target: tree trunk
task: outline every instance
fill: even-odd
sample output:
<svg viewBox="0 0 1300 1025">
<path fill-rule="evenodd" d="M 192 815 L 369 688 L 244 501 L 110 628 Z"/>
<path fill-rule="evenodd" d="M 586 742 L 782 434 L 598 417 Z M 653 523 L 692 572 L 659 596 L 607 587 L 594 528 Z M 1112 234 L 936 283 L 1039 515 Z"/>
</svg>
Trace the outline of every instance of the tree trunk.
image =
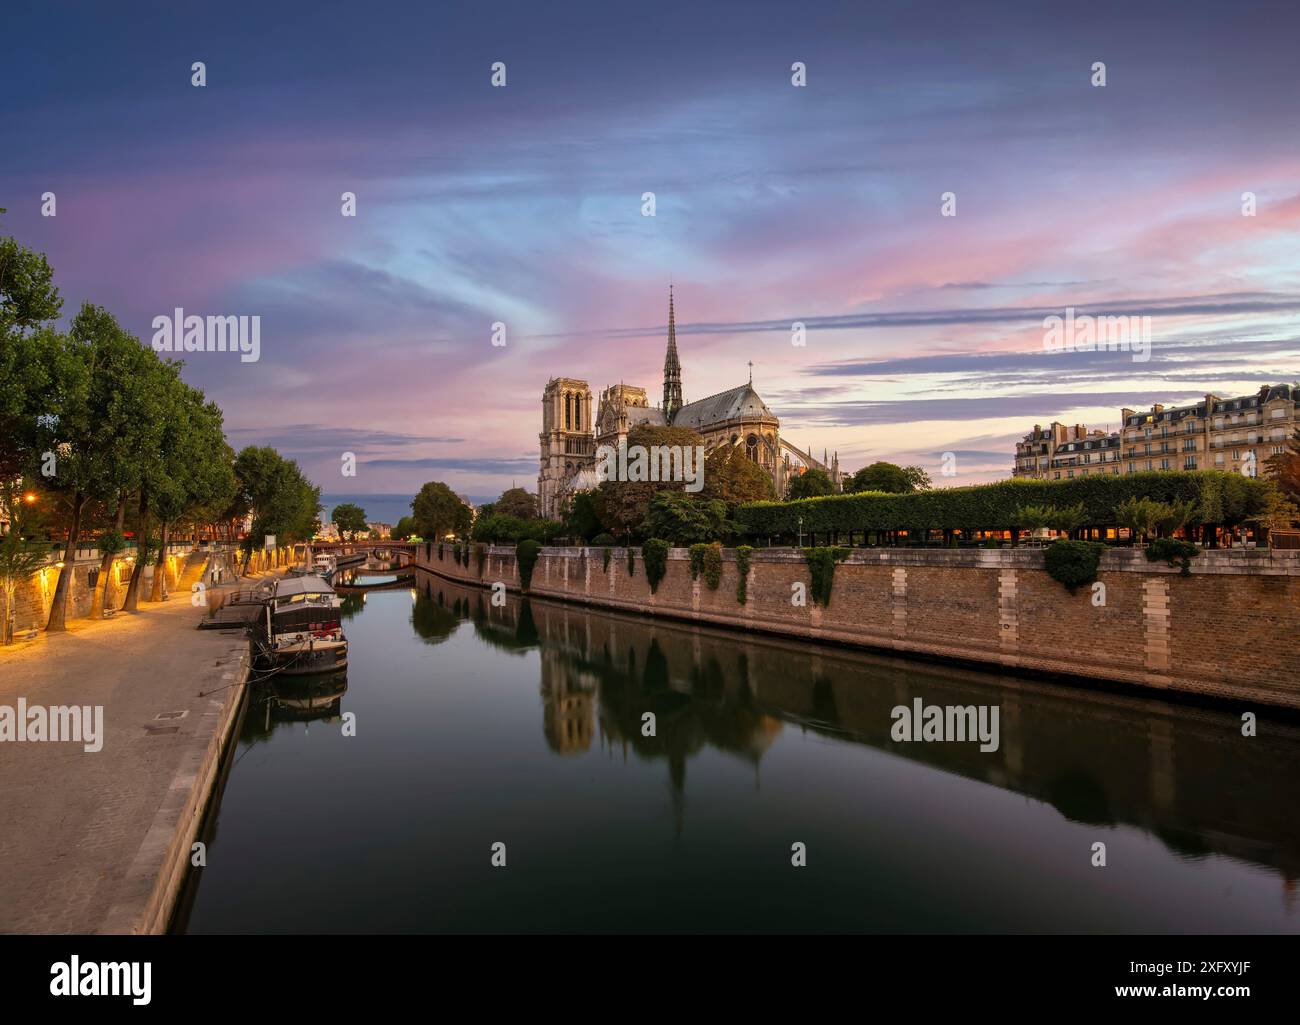
<svg viewBox="0 0 1300 1025">
<path fill-rule="evenodd" d="M 86 499 L 80 492 L 75 492 L 73 500 L 72 515 L 64 555 L 63 565 L 56 586 L 46 632 L 66 630 L 66 604 L 73 574 L 82 513 Z"/>
<path fill-rule="evenodd" d="M 155 564 L 150 601 L 159 602 L 167 600 L 166 581 L 166 565 L 168 541 L 169 523 L 165 518 L 160 524 L 160 543 L 159 552 Z"/>
<path fill-rule="evenodd" d="M 138 597 L 140 584 L 143 574 L 149 538 L 149 525 L 148 502 L 146 494 L 142 492 L 139 507 L 139 527 L 137 531 L 137 555 L 122 607 L 123 611 L 134 613 L 138 611 Z"/>
<path fill-rule="evenodd" d="M 103 611 L 107 604 L 109 581 L 113 564 L 117 553 L 104 553 L 101 558 L 101 564 L 99 573 L 101 580 L 101 586 L 96 588 L 89 616 L 92 619 L 102 618 Z M 124 492 L 119 497 L 114 529 L 116 534 L 120 537 L 124 526 L 126 496 Z"/>
</svg>

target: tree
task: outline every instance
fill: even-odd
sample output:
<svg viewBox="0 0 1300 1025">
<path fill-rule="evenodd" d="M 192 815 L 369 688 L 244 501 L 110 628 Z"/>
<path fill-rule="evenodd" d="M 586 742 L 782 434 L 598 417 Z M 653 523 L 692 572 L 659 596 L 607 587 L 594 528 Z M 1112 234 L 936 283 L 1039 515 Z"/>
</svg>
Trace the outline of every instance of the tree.
<svg viewBox="0 0 1300 1025">
<path fill-rule="evenodd" d="M 573 495 L 566 511 L 564 530 L 568 533 L 588 541 L 602 531 L 602 520 L 600 514 L 600 495 L 598 491 L 581 491 Z"/>
<path fill-rule="evenodd" d="M 788 482 L 785 496 L 787 500 L 796 500 L 833 494 L 834 486 L 828 474 L 818 468 L 809 468 Z"/>
<path fill-rule="evenodd" d="M 1300 427 L 1295 432 L 1282 452 L 1272 455 L 1265 463 L 1266 472 L 1276 484 L 1285 498 L 1296 505 L 1300 505 Z"/>
<path fill-rule="evenodd" d="M 13 606 L 17 587 L 45 565 L 50 550 L 47 545 L 30 542 L 26 536 L 36 527 L 35 514 L 28 503 L 24 502 L 19 482 L 9 479 L 0 479 L 0 511 L 4 511 L 10 520 L 8 532 L 0 537 L 0 588 L 4 596 L 3 618 L 0 618 L 0 644 L 9 645 L 13 638 Z"/>
<path fill-rule="evenodd" d="M 682 491 L 664 491 L 655 495 L 650 504 L 645 529 L 649 536 L 666 540 L 680 546 L 711 542 L 723 539 L 729 532 L 725 503 L 717 499 L 704 499 Z"/>
<path fill-rule="evenodd" d="M 306 540 L 316 532 L 320 507 L 320 489 L 307 480 L 295 461 L 283 458 L 274 448 L 249 446 L 240 451 L 235 461 L 234 471 L 245 500 L 253 515 L 253 523 L 244 544 L 247 555 L 255 548 L 263 547 L 268 536 L 274 536 L 278 544 Z"/>
<path fill-rule="evenodd" d="M 446 484 L 441 482 L 426 482 L 412 502 L 414 518 L 421 536 L 433 539 L 440 539 L 449 533 L 463 533 L 471 524 L 473 517 L 472 512 Z"/>
<path fill-rule="evenodd" d="M 85 303 L 71 324 L 68 335 L 52 339 L 43 354 L 52 361 L 51 377 L 59 383 L 57 398 L 41 421 L 42 460 L 54 471 L 46 476 L 47 486 L 63 503 L 69 516 L 63 568 L 55 588 L 47 630 L 66 630 L 66 604 L 85 512 L 92 501 L 115 502 L 139 476 L 140 447 L 148 437 L 161 437 L 164 446 L 185 432 L 165 419 L 155 435 L 141 430 L 140 417 L 156 411 L 145 403 L 138 375 L 149 362 L 160 363 L 152 352 L 142 361 L 140 342 L 121 328 L 113 317 L 100 307 Z"/>
<path fill-rule="evenodd" d="M 708 454 L 705 460 L 703 498 L 723 501 L 730 513 L 739 505 L 748 502 L 773 500 L 777 498 L 771 477 L 760 464 L 750 459 L 739 445 L 721 445 Z"/>
<path fill-rule="evenodd" d="M 366 516 L 364 509 L 353 503 L 343 503 L 335 506 L 331 514 L 331 522 L 337 526 L 341 537 L 350 541 L 358 532 L 368 530 Z"/>
<path fill-rule="evenodd" d="M 493 512 L 498 515 L 512 516 L 521 519 L 532 519 L 538 517 L 538 505 L 536 496 L 528 492 L 523 488 L 514 487 L 505 491 L 493 506 Z"/>
<path fill-rule="evenodd" d="M 644 536 L 644 527 L 651 500 L 660 491 L 685 491 L 685 481 L 642 481 L 608 480 L 601 483 L 599 488 L 603 525 L 612 534 Z M 660 446 L 690 448 L 696 452 L 703 444 L 703 437 L 691 428 L 640 425 L 630 430 L 627 439 L 629 450 L 639 445 L 652 453 Z M 703 472 L 707 475 L 706 467 L 699 467 L 698 471 Z"/>
<path fill-rule="evenodd" d="M 419 535 L 414 518 L 410 515 L 401 517 L 393 527 L 391 533 L 391 537 L 395 540 L 406 540 Z"/>
<path fill-rule="evenodd" d="M 911 487 L 908 491 L 925 491 L 932 489 L 932 482 L 927 470 L 914 464 L 903 468 L 904 472 Z"/>
<path fill-rule="evenodd" d="M 35 447 L 39 416 L 52 412 L 59 382 L 53 373 L 52 348 L 58 336 L 49 327 L 61 313 L 62 301 L 52 280 L 53 272 L 43 254 L 37 254 L 8 236 L 0 239 L 0 480 L 12 481 L 33 470 L 32 460 L 41 450 Z"/>
<path fill-rule="evenodd" d="M 858 492 L 870 491 L 899 494 L 908 493 L 918 490 L 917 483 L 923 479 L 925 488 L 929 488 L 929 479 L 924 470 L 919 467 L 904 468 L 890 462 L 878 461 L 855 472 L 845 484 L 845 491 Z"/>
</svg>

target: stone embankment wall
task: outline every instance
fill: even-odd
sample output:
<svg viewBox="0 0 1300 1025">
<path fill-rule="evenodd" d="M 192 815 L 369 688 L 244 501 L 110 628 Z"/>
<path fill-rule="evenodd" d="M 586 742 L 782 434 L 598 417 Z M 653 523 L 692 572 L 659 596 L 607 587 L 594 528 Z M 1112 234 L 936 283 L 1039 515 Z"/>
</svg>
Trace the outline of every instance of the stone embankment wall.
<svg viewBox="0 0 1300 1025">
<path fill-rule="evenodd" d="M 15 597 L 15 636 L 34 629 L 43 629 L 47 622 L 60 571 L 56 563 L 59 555 L 52 555 L 47 565 L 18 586 Z M 93 595 L 89 583 L 90 575 L 101 569 L 100 553 L 94 549 L 83 549 L 74 564 L 67 605 L 68 620 L 87 616 L 91 609 Z M 201 574 L 208 557 L 207 549 L 192 549 L 187 545 L 182 548 L 171 549 L 167 560 L 168 574 L 166 583 L 169 591 L 188 590 Z M 106 606 L 111 609 L 118 608 L 124 600 L 133 564 L 122 558 L 116 558 L 109 574 L 109 585 Z M 140 592 L 140 602 L 146 602 L 151 594 L 154 566 L 149 566 L 144 569 Z M 97 588 L 103 588 L 103 577 L 97 580 Z M 0 595 L 0 613 L 3 613 L 3 595 Z"/>
<path fill-rule="evenodd" d="M 1300 709 L 1300 552 L 1260 550 L 1205 551 L 1193 563 L 1191 575 L 1146 560 L 1142 550 L 1112 549 L 1104 553 L 1099 574 L 1104 602 L 1087 586 L 1072 595 L 1044 571 L 1042 550 L 857 550 L 836 566 L 830 602 L 825 608 L 814 604 L 809 570 L 801 553 L 786 549 L 752 551 L 744 605 L 737 597 L 738 570 L 734 551 L 726 550 L 720 585 L 711 591 L 702 575 L 693 581 L 686 549 L 671 550 L 666 575 L 652 594 L 639 548 L 629 576 L 626 549 L 614 547 L 606 569 L 602 548 L 546 548 L 540 553 L 531 581 L 530 593 L 622 610 L 954 660 L 1139 685 L 1144 687 Z M 519 576 L 513 547 L 489 547 L 481 571 L 474 551 L 467 567 L 454 561 L 452 545 L 422 544 L 417 549 L 417 566 L 447 578 L 488 586 L 498 581 L 517 592 Z M 796 582 L 805 586 L 806 604 L 795 604 Z"/>
</svg>

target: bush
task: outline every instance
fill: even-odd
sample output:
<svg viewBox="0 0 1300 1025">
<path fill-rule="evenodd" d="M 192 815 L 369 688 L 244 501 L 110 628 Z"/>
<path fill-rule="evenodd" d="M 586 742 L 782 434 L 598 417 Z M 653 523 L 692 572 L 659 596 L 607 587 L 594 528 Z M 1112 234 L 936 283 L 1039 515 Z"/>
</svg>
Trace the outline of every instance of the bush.
<svg viewBox="0 0 1300 1025">
<path fill-rule="evenodd" d="M 716 542 L 709 544 L 697 544 L 690 547 L 691 574 L 694 581 L 703 573 L 706 583 L 711 590 L 716 590 L 720 583 L 722 567 L 722 549 L 720 543 Z"/>
<path fill-rule="evenodd" d="M 483 574 L 487 553 L 487 546 L 483 544 L 475 544 L 475 552 L 477 563 L 477 571 L 480 578 Z"/>
<path fill-rule="evenodd" d="M 1079 586 L 1090 584 L 1095 581 L 1101 555 L 1106 546 L 1101 543 L 1063 540 L 1055 542 L 1045 550 L 1045 567 L 1051 577 L 1064 585 L 1072 595 Z"/>
<path fill-rule="evenodd" d="M 666 574 L 668 554 L 671 546 L 668 541 L 656 538 L 651 538 L 644 543 L 642 547 L 646 576 L 653 594 L 656 590 L 658 585 Z"/>
<path fill-rule="evenodd" d="M 804 549 L 805 560 L 809 568 L 812 585 L 812 595 L 815 603 L 824 607 L 828 606 L 831 596 L 835 563 L 842 561 L 850 554 L 850 549 L 839 547 L 819 547 Z"/>
<path fill-rule="evenodd" d="M 1098 475 L 1061 481 L 1007 480 L 990 484 L 902 494 L 864 493 L 834 495 L 782 503 L 763 502 L 741 505 L 735 516 L 748 536 L 796 535 L 801 517 L 804 534 L 874 530 L 943 529 L 1000 530 L 1018 526 L 1017 512 L 1030 504 L 1073 513 L 1082 504 L 1083 521 L 1079 526 L 1105 527 L 1118 525 L 1117 509 L 1129 498 L 1142 498 L 1194 511 L 1190 523 L 1236 525 L 1267 507 L 1268 481 L 1235 473 L 1208 471 L 1153 471 L 1122 475 Z"/>
<path fill-rule="evenodd" d="M 591 542 L 593 546 L 613 546 L 615 543 L 613 536 L 606 532 L 597 535 Z"/>
<path fill-rule="evenodd" d="M 516 547 L 516 557 L 519 570 L 521 587 L 522 591 L 528 591 L 530 587 L 532 574 L 542 546 L 538 541 L 527 539 L 519 542 Z"/>
<path fill-rule="evenodd" d="M 635 550 L 629 545 L 626 552 L 627 558 L 627 569 L 629 578 L 634 577 L 635 573 Z"/>
<path fill-rule="evenodd" d="M 603 547 L 603 569 L 608 575 L 612 552 L 611 547 Z"/>
<path fill-rule="evenodd" d="M 737 570 L 739 577 L 737 588 L 737 601 L 743 605 L 747 603 L 747 579 L 751 563 L 752 547 L 742 545 L 735 548 Z"/>
<path fill-rule="evenodd" d="M 1176 539 L 1165 538 L 1152 541 L 1145 550 L 1147 560 L 1153 562 L 1163 560 L 1171 567 L 1180 566 L 1182 576 L 1190 575 L 1191 559 L 1198 557 L 1200 553 L 1199 547 L 1193 543 Z"/>
<path fill-rule="evenodd" d="M 440 542 L 437 547 L 437 556 L 439 561 L 443 561 L 444 557 L 444 545 Z"/>
</svg>

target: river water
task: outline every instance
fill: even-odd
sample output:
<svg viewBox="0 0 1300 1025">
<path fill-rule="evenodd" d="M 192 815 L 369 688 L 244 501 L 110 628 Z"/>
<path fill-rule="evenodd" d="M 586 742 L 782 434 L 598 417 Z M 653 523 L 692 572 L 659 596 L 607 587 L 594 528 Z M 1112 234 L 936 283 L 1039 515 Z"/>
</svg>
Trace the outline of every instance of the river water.
<svg viewBox="0 0 1300 1025">
<path fill-rule="evenodd" d="M 346 675 L 301 685 L 259 685 L 251 696 L 235 760 L 208 825 L 207 866 L 194 871 L 175 929 L 190 932 L 812 931 L 918 932 L 1300 932 L 1300 727 L 1261 714 L 1256 737 L 1242 737 L 1240 714 L 1148 699 L 518 598 L 494 609 L 488 593 L 421 573 L 415 581 L 348 597 L 344 611 L 351 658 Z M 997 707 L 998 750 L 982 753 L 978 742 L 896 742 L 891 711 L 920 697 L 924 704 Z M 504 867 L 492 865 L 495 844 L 504 844 Z"/>
</svg>

